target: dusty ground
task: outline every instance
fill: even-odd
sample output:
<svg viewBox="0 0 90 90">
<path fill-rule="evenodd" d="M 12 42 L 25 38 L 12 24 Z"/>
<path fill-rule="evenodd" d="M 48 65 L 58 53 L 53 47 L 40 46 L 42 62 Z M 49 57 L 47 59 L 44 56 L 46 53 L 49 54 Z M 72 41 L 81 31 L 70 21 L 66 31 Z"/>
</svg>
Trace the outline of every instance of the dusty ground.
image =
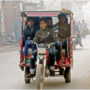
<svg viewBox="0 0 90 90">
<path fill-rule="evenodd" d="M 61 77 L 54 77 L 46 78 L 45 80 L 44 89 L 55 89 L 53 90 L 60 89 L 70 89 L 68 90 L 73 89 L 90 89 L 90 36 L 88 37 L 84 40 L 83 39 L 83 43 L 84 47 L 82 48 L 78 46 L 76 50 L 74 50 L 74 65 L 72 71 L 72 79 L 71 83 L 66 84 L 64 78 L 60 76 Z M 24 81 L 24 74 L 20 69 L 18 65 L 19 65 L 19 47 L 18 45 L 15 47 L 10 46 L 8 47 L 0 47 L 0 89 L 22 89 L 20 90 L 25 89 L 36 89 L 36 81 L 32 81 L 31 84 L 25 84 Z"/>
<path fill-rule="evenodd" d="M 9 52 L 17 50 L 19 50 L 19 44 L 14 44 L 12 45 L 6 45 L 4 46 L 0 45 L 0 51 L 1 53 L 5 52 Z"/>
</svg>

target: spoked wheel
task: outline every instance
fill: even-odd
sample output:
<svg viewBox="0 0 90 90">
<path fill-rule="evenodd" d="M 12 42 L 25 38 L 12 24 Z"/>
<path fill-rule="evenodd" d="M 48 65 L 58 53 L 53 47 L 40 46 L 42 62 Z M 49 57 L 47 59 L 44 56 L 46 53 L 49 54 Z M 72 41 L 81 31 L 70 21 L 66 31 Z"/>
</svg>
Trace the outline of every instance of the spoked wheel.
<svg viewBox="0 0 90 90">
<path fill-rule="evenodd" d="M 36 75 L 37 81 L 37 89 L 40 90 L 43 88 L 44 78 L 43 65 L 41 64 L 40 63 L 37 67 Z"/>
<path fill-rule="evenodd" d="M 30 67 L 25 67 L 25 77 L 24 76 L 25 82 L 26 84 L 30 83 L 30 77 L 29 79 L 27 78 L 26 77 L 30 72 Z"/>
<path fill-rule="evenodd" d="M 66 84 L 67 83 L 71 82 L 71 69 L 70 68 L 66 68 L 65 71 L 64 76 Z"/>
</svg>

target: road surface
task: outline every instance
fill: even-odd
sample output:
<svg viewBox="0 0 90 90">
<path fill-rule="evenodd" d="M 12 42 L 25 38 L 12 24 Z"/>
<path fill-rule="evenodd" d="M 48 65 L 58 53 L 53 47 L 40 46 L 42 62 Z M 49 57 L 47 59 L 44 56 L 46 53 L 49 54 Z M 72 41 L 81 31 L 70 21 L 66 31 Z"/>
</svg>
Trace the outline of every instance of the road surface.
<svg viewBox="0 0 90 90">
<path fill-rule="evenodd" d="M 76 50 L 74 50 L 74 65 L 72 71 L 72 79 L 71 83 L 65 83 L 64 78 L 62 76 L 58 77 L 54 77 L 46 78 L 45 80 L 44 89 L 90 89 L 90 36 L 89 36 L 84 40 L 83 41 L 84 46 L 85 47 L 81 48 L 78 46 Z M 12 50 L 8 49 L 7 52 L 1 52 L 0 50 L 0 89 L 36 89 L 36 82 L 35 80 L 30 83 L 32 84 L 27 84 L 27 86 L 24 82 L 24 74 L 20 69 L 18 66 L 19 64 L 19 50 L 15 50 L 11 51 Z"/>
</svg>

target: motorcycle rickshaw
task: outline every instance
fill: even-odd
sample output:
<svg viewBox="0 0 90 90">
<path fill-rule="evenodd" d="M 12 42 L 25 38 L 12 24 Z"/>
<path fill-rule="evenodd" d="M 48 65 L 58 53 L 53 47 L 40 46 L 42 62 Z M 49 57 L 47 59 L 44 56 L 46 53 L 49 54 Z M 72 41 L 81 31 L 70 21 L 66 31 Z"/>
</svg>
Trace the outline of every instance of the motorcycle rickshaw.
<svg viewBox="0 0 90 90">
<path fill-rule="evenodd" d="M 25 11 L 21 13 L 22 19 L 22 30 L 21 34 L 20 49 L 21 53 L 20 54 L 20 65 L 21 63 L 22 62 L 24 57 L 23 54 L 23 32 L 25 25 L 26 19 L 31 17 L 36 18 L 37 18 L 36 21 L 36 22 L 38 21 L 39 23 L 39 18 L 44 17 L 51 17 L 53 21 L 53 24 L 57 24 L 55 23 L 59 22 L 58 19 L 58 15 L 63 14 L 67 17 L 68 21 L 67 23 L 70 25 L 70 33 L 69 44 L 67 46 L 68 50 L 67 54 L 68 52 L 68 59 L 65 58 L 65 49 L 62 48 L 62 59 L 58 60 L 58 62 L 55 62 L 55 76 L 62 75 L 64 76 L 65 80 L 65 82 L 70 82 L 71 80 L 71 68 L 73 64 L 73 52 L 72 37 L 72 16 L 73 16 L 71 12 L 69 11 L 63 10 L 65 11 Z M 49 72 L 48 71 L 47 65 L 49 61 L 48 56 L 49 58 L 48 54 L 48 50 L 46 49 L 48 48 L 53 45 L 54 45 L 54 43 L 50 43 L 47 48 L 45 48 L 44 45 L 38 45 L 37 43 L 33 42 L 33 44 L 36 44 L 37 48 L 37 61 L 35 67 L 36 65 L 36 77 L 37 85 L 37 89 L 41 89 L 42 88 L 44 83 L 44 79 L 45 77 L 49 77 L 51 76 Z M 25 62 L 25 64 L 23 64 L 25 75 L 26 76 L 29 72 L 30 74 L 30 51 L 29 53 L 30 49 L 28 52 L 27 59 Z M 25 83 L 30 83 L 31 78 L 26 78 L 25 76 Z M 39 25 L 40 24 L 36 25 L 39 29 Z M 58 31 L 55 32 L 58 33 Z"/>
</svg>

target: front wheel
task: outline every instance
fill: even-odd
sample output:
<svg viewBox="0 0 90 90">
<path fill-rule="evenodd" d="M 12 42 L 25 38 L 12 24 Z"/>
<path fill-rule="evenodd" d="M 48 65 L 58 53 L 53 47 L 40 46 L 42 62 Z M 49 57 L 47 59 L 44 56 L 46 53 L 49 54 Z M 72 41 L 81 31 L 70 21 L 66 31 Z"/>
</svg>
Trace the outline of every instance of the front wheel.
<svg viewBox="0 0 90 90">
<path fill-rule="evenodd" d="M 70 68 L 66 68 L 65 71 L 64 76 L 66 84 L 67 83 L 71 82 L 71 69 Z"/>
<path fill-rule="evenodd" d="M 25 78 L 24 76 L 25 82 L 26 84 L 30 83 L 30 79 L 26 78 L 26 77 L 30 72 L 30 67 L 25 67 Z"/>
<path fill-rule="evenodd" d="M 43 69 L 43 65 L 41 64 L 40 63 L 37 67 L 36 75 L 37 81 L 37 89 L 42 89 L 43 87 L 44 80 L 44 76 L 43 73 L 44 75 Z"/>
</svg>

